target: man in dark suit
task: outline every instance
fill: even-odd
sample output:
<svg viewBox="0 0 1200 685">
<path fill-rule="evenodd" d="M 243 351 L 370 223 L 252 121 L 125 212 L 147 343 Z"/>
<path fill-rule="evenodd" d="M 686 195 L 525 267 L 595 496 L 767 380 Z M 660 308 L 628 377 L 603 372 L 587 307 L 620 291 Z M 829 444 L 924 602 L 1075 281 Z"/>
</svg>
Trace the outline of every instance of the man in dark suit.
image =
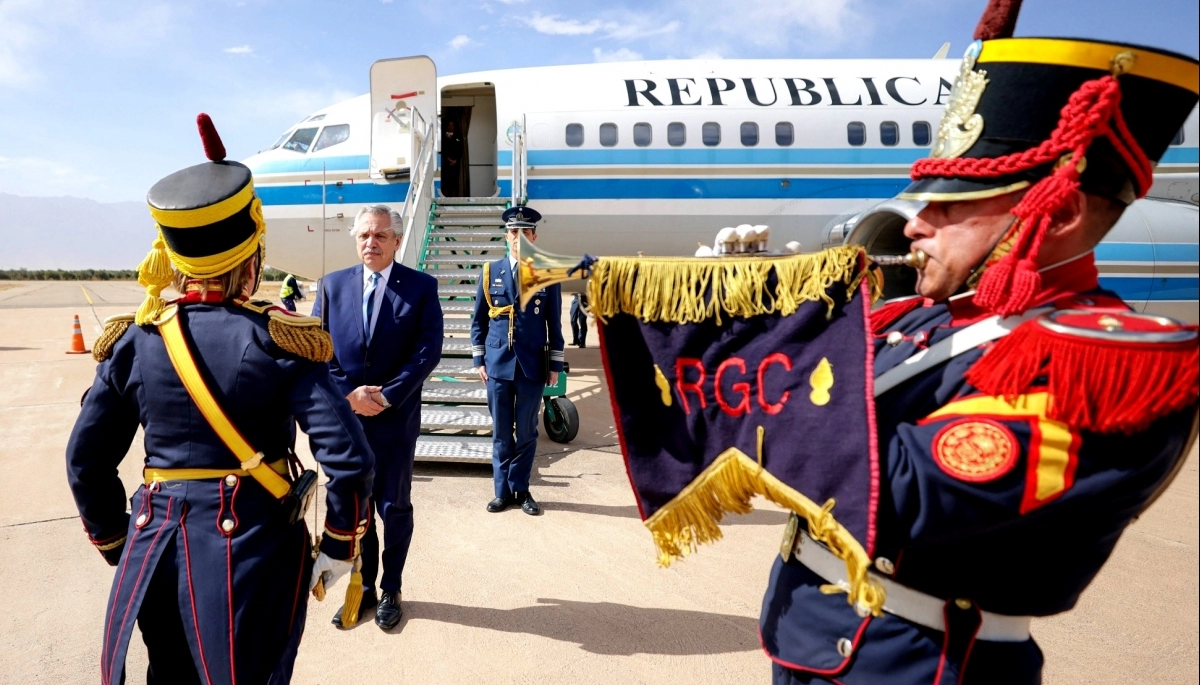
<svg viewBox="0 0 1200 685">
<path fill-rule="evenodd" d="M 375 582 L 379 570 L 380 548 L 374 515 L 370 520 L 363 542 L 362 556 L 364 592 L 361 611 L 378 604 L 375 621 L 383 629 L 393 628 L 401 619 L 401 577 L 413 533 L 413 509 L 410 496 L 413 464 L 421 417 L 420 404 L 422 384 L 440 360 L 443 338 L 443 317 L 438 298 L 436 278 L 393 262 L 401 241 L 399 215 L 383 205 L 368 205 L 358 212 L 352 232 L 363 264 L 328 274 L 312 314 L 322 317 L 333 338 L 334 358 L 330 363 L 332 376 L 359 419 L 377 459 L 372 499 L 383 522 L 382 574 L 376 595 Z M 341 626 L 340 609 L 332 623 Z"/>
<path fill-rule="evenodd" d="M 486 506 L 489 512 L 497 513 L 518 504 L 526 514 L 539 515 L 542 509 L 529 493 L 529 480 L 536 450 L 538 413 L 545 385 L 555 385 L 564 364 L 564 342 L 561 331 L 561 291 L 559 285 L 553 285 L 536 293 L 525 307 L 521 309 L 515 284 L 517 249 L 522 233 L 531 242 L 536 240 L 536 223 L 542 216 L 529 207 L 517 206 L 505 211 L 501 218 L 506 222 L 509 256 L 487 264 L 480 280 L 472 324 L 472 355 L 475 368 L 488 387 L 488 399 L 494 427 L 493 459 L 495 498 Z"/>
</svg>

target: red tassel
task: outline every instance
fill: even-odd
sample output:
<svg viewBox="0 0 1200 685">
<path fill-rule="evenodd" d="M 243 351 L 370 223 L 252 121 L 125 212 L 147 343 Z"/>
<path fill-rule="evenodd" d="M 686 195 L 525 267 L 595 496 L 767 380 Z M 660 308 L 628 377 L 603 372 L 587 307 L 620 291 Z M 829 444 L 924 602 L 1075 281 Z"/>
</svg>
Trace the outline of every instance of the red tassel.
<svg viewBox="0 0 1200 685">
<path fill-rule="evenodd" d="M 200 113 L 197 117 L 197 124 L 205 153 L 206 157 L 211 161 L 215 162 L 219 162 L 224 160 L 226 156 L 226 151 L 222 141 L 210 117 L 205 113 Z"/>
<path fill-rule="evenodd" d="M 905 315 L 925 305 L 925 299 L 920 297 L 913 297 L 902 300 L 885 304 L 871 313 L 871 324 L 873 333 L 877 335 L 885 333 L 890 326 Z"/>
<path fill-rule="evenodd" d="M 1013 36 L 1022 0 L 990 0 L 976 28 L 974 35 L 975 40 L 990 40 L 1000 38 L 1009 38 Z"/>
<path fill-rule="evenodd" d="M 967 382 L 987 395 L 1004 397 L 1010 401 L 1039 385 L 1045 385 L 1052 398 L 1049 417 L 1077 428 L 1099 433 L 1134 433 L 1146 429 L 1155 419 L 1195 406 L 1200 396 L 1200 348 L 1194 339 L 1176 343 L 1123 342 L 1090 339 L 1051 331 L 1035 321 L 1027 322 L 996 343 L 967 373 Z"/>
</svg>

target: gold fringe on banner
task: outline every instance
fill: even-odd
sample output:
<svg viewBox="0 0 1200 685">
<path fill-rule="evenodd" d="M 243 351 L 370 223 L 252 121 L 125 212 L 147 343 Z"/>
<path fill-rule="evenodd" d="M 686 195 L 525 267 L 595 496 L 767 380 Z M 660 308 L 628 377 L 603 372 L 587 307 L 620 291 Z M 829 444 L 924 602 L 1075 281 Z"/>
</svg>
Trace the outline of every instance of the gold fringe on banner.
<svg viewBox="0 0 1200 685">
<path fill-rule="evenodd" d="M 623 312 L 648 322 L 696 323 L 713 319 L 720 325 L 723 316 L 746 318 L 762 314 L 791 315 L 805 302 L 824 301 L 831 312 L 834 302 L 826 292 L 835 283 L 845 283 L 850 298 L 863 277 L 868 278 L 873 302 L 882 295 L 882 278 L 878 270 L 867 270 L 864 249 L 858 246 L 839 246 L 818 253 L 773 257 L 756 256 L 708 258 L 659 257 L 602 257 L 593 265 L 589 285 L 590 309 L 601 322 Z M 776 277 L 774 288 L 769 287 L 772 274 Z"/>
<path fill-rule="evenodd" d="M 782 482 L 737 448 L 730 448 L 724 452 L 685 489 L 645 521 L 659 552 L 659 564 L 664 566 L 695 551 L 698 545 L 714 542 L 723 536 L 718 525 L 726 513 L 746 514 L 753 510 L 749 502 L 753 496 L 759 495 L 796 513 L 807 521 L 810 536 L 825 545 L 845 563 L 850 588 L 822 587 L 823 592 L 848 591 L 848 603 L 879 616 L 886 599 L 885 590 L 868 576 L 871 561 L 864 548 L 831 514 L 835 504 L 833 499 L 820 506 Z"/>
</svg>

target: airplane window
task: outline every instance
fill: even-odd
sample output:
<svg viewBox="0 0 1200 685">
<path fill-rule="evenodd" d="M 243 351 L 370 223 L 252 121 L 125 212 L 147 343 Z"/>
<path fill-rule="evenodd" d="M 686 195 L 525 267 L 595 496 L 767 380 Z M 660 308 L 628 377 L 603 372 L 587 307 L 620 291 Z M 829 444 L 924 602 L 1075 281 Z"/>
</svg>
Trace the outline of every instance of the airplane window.
<svg viewBox="0 0 1200 685">
<path fill-rule="evenodd" d="M 318 114 L 320 115 L 315 115 L 307 119 L 306 121 L 309 122 L 321 121 L 321 120 L 325 119 L 326 115 L 324 114 Z"/>
<path fill-rule="evenodd" d="M 652 128 L 650 123 L 634 123 L 633 132 L 634 145 L 641 147 L 649 146 L 652 141 Z"/>
<path fill-rule="evenodd" d="M 350 127 L 347 123 L 346 124 L 330 125 L 325 126 L 312 150 L 314 152 L 345 142 L 350 137 Z"/>
<path fill-rule="evenodd" d="M 566 126 L 565 137 L 566 145 L 570 147 L 580 147 L 584 141 L 584 129 L 582 125 L 577 123 L 571 123 Z"/>
<path fill-rule="evenodd" d="M 702 141 L 705 146 L 714 146 L 719 145 L 721 138 L 721 131 L 720 124 L 715 122 L 708 122 L 703 124 L 702 129 Z"/>
<path fill-rule="evenodd" d="M 853 146 L 860 146 L 864 145 L 866 141 L 865 126 L 862 122 L 850 122 L 847 126 L 848 143 Z"/>
<path fill-rule="evenodd" d="M 616 145 L 618 141 L 618 132 L 617 125 L 612 123 L 605 123 L 600 125 L 599 134 L 599 141 L 602 146 L 610 147 Z"/>
<path fill-rule="evenodd" d="M 929 123 L 925 121 L 917 121 L 912 124 L 912 136 L 914 145 L 923 147 L 929 145 L 931 141 L 931 128 Z"/>
<path fill-rule="evenodd" d="M 743 122 L 740 127 L 740 133 L 741 143 L 745 146 L 754 146 L 758 145 L 759 133 L 758 125 L 753 122 Z"/>
<path fill-rule="evenodd" d="M 777 145 L 782 146 L 791 146 L 794 141 L 794 129 L 792 124 L 788 122 L 778 122 L 775 126 L 775 137 Z"/>
<path fill-rule="evenodd" d="M 296 130 L 290 139 L 283 145 L 283 149 L 304 153 L 308 152 L 318 129 L 314 127 L 312 128 L 304 128 Z"/>
<path fill-rule="evenodd" d="M 880 124 L 881 143 L 886 146 L 894 146 L 898 144 L 899 140 L 899 127 L 896 122 L 886 121 Z"/>
<path fill-rule="evenodd" d="M 267 150 L 272 150 L 280 147 L 287 138 L 292 134 L 292 130 L 288 130 L 279 137 Z"/>
<path fill-rule="evenodd" d="M 667 136 L 667 141 L 670 146 L 683 146 L 686 142 L 686 127 L 684 123 L 678 122 L 673 122 L 668 125 Z"/>
<path fill-rule="evenodd" d="M 1184 131 L 1182 127 L 1172 140 L 1170 145 L 1181 145 L 1184 141 Z"/>
</svg>

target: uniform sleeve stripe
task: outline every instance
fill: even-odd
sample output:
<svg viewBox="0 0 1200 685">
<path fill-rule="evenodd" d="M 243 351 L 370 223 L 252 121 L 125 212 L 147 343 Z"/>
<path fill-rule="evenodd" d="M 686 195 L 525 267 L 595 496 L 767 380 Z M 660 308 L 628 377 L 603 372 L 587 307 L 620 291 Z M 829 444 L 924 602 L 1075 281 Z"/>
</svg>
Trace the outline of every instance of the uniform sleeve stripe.
<svg viewBox="0 0 1200 685">
<path fill-rule="evenodd" d="M 565 360 L 564 352 L 560 351 L 551 351 L 550 356 L 551 360 Z"/>
</svg>

